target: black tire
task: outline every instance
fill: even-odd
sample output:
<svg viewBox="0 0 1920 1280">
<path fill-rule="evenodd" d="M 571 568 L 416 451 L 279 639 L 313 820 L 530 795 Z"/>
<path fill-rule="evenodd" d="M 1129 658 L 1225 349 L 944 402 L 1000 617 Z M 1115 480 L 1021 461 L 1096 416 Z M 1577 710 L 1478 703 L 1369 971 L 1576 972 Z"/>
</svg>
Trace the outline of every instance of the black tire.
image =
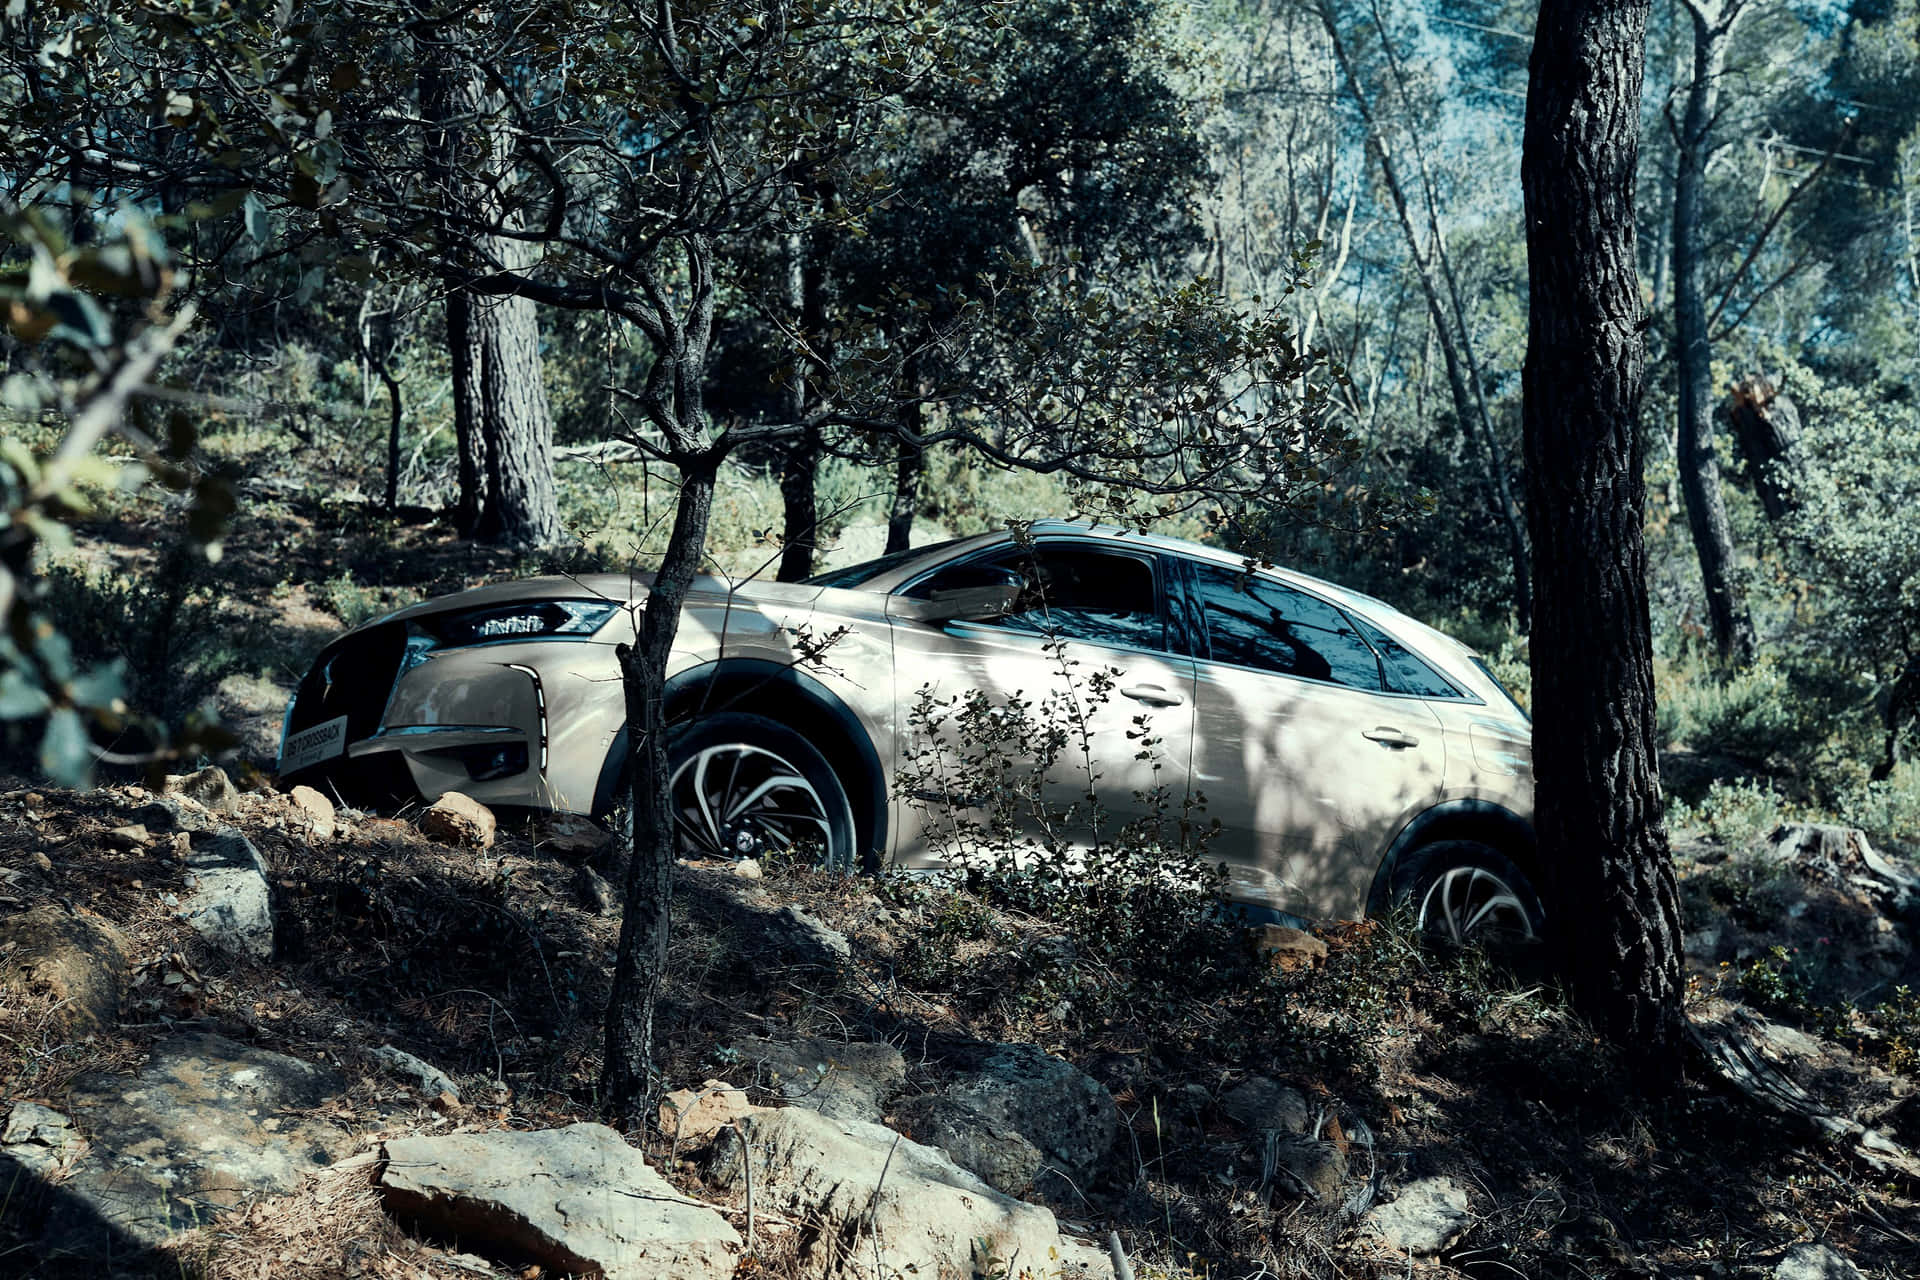
<svg viewBox="0 0 1920 1280">
<path fill-rule="evenodd" d="M 669 770 L 683 857 L 759 857 L 793 851 L 820 869 L 849 872 L 856 868 L 856 825 L 844 786 L 824 756 L 800 733 L 777 721 L 740 711 L 709 715 L 672 731 L 668 746 Z M 736 764 L 747 773 L 738 788 L 743 795 L 764 792 L 763 804 L 733 819 L 720 814 L 717 831 L 695 799 L 700 775 L 686 772 L 699 769 L 701 753 L 709 753 L 705 779 L 709 801 L 716 799 L 715 788 L 728 786 L 727 778 L 711 770 Z M 817 803 L 818 809 L 807 821 L 775 821 L 803 813 L 807 796 Z M 622 805 L 627 843 L 631 847 L 630 805 Z M 783 832 L 796 838 L 783 842 Z"/>
<path fill-rule="evenodd" d="M 1546 916 L 1536 890 L 1524 872 L 1503 854 L 1489 846 L 1470 840 L 1449 840 L 1423 846 L 1406 855 L 1395 868 L 1393 901 L 1425 934 L 1457 944 L 1508 944 L 1538 941 L 1545 937 Z"/>
</svg>

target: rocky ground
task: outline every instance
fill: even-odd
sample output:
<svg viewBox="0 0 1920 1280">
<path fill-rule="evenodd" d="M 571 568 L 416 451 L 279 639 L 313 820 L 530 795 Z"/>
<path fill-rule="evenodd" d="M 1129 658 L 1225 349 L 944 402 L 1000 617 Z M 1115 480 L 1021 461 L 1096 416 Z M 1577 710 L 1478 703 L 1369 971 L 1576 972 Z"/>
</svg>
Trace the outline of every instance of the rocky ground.
<svg viewBox="0 0 1920 1280">
<path fill-rule="evenodd" d="M 213 770 L 168 785 L 0 794 L 0 1153 L 0 1273 L 51 1276 L 688 1276 L 985 1277 L 1110 1275 L 1109 1232 L 1138 1276 L 1908 1277 L 1920 1271 L 1920 1214 L 1904 1177 L 1705 1083 L 1651 1105 L 1618 1093 L 1599 1047 L 1550 991 L 1478 956 L 1435 957 L 1392 928 L 1331 923 L 1309 935 L 1276 930 L 1251 977 L 1187 994 L 1121 971 L 1102 947 L 953 888 L 753 866 L 682 867 L 672 968 L 659 1032 L 667 1097 L 649 1123 L 620 1134 L 597 1122 L 598 1023 L 616 931 L 603 833 L 583 823 L 499 822 L 470 802 L 387 818 L 336 810 L 315 792 L 241 791 Z M 1905 1144 L 1920 1138 L 1913 1046 L 1887 1004 L 1910 973 L 1911 873 L 1854 832 L 1786 827 L 1755 849 L 1682 848 L 1700 1020 L 1738 1016 L 1765 1058 L 1827 1109 Z"/>
</svg>

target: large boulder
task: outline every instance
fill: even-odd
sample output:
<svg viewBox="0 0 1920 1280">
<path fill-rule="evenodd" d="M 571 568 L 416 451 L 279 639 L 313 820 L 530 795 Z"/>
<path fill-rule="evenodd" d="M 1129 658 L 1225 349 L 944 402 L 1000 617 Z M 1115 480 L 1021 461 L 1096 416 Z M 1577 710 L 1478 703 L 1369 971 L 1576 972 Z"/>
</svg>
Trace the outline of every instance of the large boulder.
<svg viewBox="0 0 1920 1280">
<path fill-rule="evenodd" d="M 421 832 L 443 843 L 483 852 L 492 845 L 497 825 L 495 815 L 484 805 L 460 792 L 447 792 L 421 814 L 418 823 Z"/>
<path fill-rule="evenodd" d="M 1795 1245 L 1787 1251 L 1773 1271 L 1773 1280 L 1864 1280 L 1863 1274 L 1850 1260 L 1825 1243 L 1806 1242 Z"/>
<path fill-rule="evenodd" d="M 831 1280 L 890 1280 L 903 1275 L 922 1280 L 972 1280 L 979 1275 L 1053 1277 L 1061 1244 L 1056 1221 L 1046 1208 L 1005 1197 L 937 1151 L 875 1124 L 840 1120 L 796 1107 L 754 1112 L 719 1137 L 709 1164 L 709 1177 L 727 1189 L 744 1191 L 750 1180 L 757 1203 L 816 1228 L 800 1259 L 804 1274 Z"/>
<path fill-rule="evenodd" d="M 44 1216 L 49 1248 L 87 1254 L 135 1243 L 153 1246 L 257 1195 L 291 1192 L 310 1174 L 353 1150 L 357 1140 L 324 1119 L 303 1116 L 343 1090 L 345 1082 L 333 1072 L 303 1061 L 205 1033 L 161 1041 L 135 1076 L 93 1073 L 75 1079 L 63 1102 L 70 1129 L 90 1145 L 76 1160 L 54 1112 L 14 1110 L 3 1153 L 27 1167 L 37 1146 L 67 1165 L 59 1196 Z"/>
<path fill-rule="evenodd" d="M 906 1081 L 906 1063 L 899 1049 L 889 1044 L 873 1042 L 843 1042 L 807 1037 L 785 1040 L 750 1037 L 734 1043 L 728 1056 L 753 1071 L 754 1082 L 788 1104 L 814 1110 L 836 1118 L 878 1123 L 891 1099 L 901 1091 Z"/>
<path fill-rule="evenodd" d="M 31 999 L 48 1003 L 47 1029 L 62 1039 L 105 1032 L 115 1026 L 125 986 L 127 963 L 125 942 L 113 925 L 95 917 L 74 915 L 48 904 L 0 920 L 0 991 L 13 1003 Z"/>
<path fill-rule="evenodd" d="M 680 1089 L 667 1094 L 658 1110 L 658 1127 L 677 1146 L 701 1147 L 710 1142 L 720 1131 L 756 1109 L 749 1100 L 746 1091 L 723 1081 L 709 1079 L 697 1089 Z"/>
<path fill-rule="evenodd" d="M 1043 1161 L 1040 1151 L 1022 1135 L 999 1127 L 971 1108 L 935 1093 L 907 1098 L 895 1106 L 894 1127 L 922 1144 L 942 1149 L 957 1165 L 973 1173 L 1004 1194 L 1017 1197 L 1031 1187 Z"/>
<path fill-rule="evenodd" d="M 235 828 L 226 828 L 194 846 L 187 858 L 188 884 L 191 891 L 178 914 L 212 946 L 227 952 L 260 960 L 270 959 L 274 949 L 274 933 L 267 865 L 249 840 Z"/>
<path fill-rule="evenodd" d="M 379 1185 L 390 1209 L 437 1232 L 505 1258 L 534 1261 L 556 1273 L 595 1275 L 610 1280 L 725 1280 L 733 1275 L 743 1246 L 740 1237 L 718 1212 L 685 1198 L 613 1130 L 602 1125 L 581 1123 L 554 1130 L 412 1137 L 387 1141 Z"/>
<path fill-rule="evenodd" d="M 958 1076 L 943 1091 L 949 1099 L 976 1112 L 1001 1129 L 1018 1133 L 1039 1149 L 1049 1167 L 1081 1186 L 1103 1169 L 1121 1130 L 1121 1118 L 1112 1098 L 1098 1082 L 1069 1063 L 1032 1044 L 997 1044 L 977 1067 Z"/>
</svg>

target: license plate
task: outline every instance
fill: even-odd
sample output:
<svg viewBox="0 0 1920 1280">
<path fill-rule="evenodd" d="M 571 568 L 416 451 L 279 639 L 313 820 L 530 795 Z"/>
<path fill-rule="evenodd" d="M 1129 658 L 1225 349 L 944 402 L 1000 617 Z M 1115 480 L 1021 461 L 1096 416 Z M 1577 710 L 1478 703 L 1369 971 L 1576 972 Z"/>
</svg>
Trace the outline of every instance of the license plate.
<svg viewBox="0 0 1920 1280">
<path fill-rule="evenodd" d="M 288 736 L 283 742 L 279 765 L 279 773 L 287 774 L 307 768 L 340 755 L 345 747 L 347 717 L 343 715 Z"/>
</svg>

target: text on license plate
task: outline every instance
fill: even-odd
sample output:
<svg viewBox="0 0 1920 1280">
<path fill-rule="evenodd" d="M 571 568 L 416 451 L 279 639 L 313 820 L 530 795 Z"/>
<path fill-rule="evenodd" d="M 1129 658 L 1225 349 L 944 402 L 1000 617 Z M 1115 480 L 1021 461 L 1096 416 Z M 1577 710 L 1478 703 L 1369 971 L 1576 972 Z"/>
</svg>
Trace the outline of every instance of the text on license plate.
<svg viewBox="0 0 1920 1280">
<path fill-rule="evenodd" d="M 279 773 L 288 774 L 317 764 L 341 754 L 345 746 L 347 718 L 343 715 L 287 736 L 283 743 L 279 764 Z"/>
</svg>

